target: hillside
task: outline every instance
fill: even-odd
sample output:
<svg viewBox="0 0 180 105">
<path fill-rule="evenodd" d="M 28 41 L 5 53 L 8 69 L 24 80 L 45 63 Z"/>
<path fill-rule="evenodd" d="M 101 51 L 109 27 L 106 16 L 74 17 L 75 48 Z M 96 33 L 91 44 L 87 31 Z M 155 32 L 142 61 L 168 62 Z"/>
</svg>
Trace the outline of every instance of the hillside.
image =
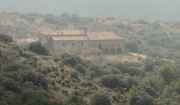
<svg viewBox="0 0 180 105">
<path fill-rule="evenodd" d="M 24 47 L 6 39 L 12 39 L 11 37 L 6 35 L 0 34 L 0 79 L 0 94 L 1 92 L 0 103 L 2 105 L 25 105 L 23 104 L 30 105 L 178 105 L 180 96 L 180 82 L 179 78 L 180 71 L 179 60 L 177 59 L 172 60 L 161 57 L 162 58 L 148 58 L 144 59 L 139 56 L 138 62 L 134 62 L 128 61 L 123 62 L 117 59 L 109 60 L 104 59 L 103 61 L 99 62 L 93 62 L 82 57 L 83 55 L 75 54 L 68 52 L 63 53 L 56 55 L 50 55 L 52 54 L 45 55 L 37 54 L 29 50 L 30 47 Z M 96 55 L 96 58 L 101 55 Z"/>
<path fill-rule="evenodd" d="M 1 13 L 0 16 L 0 32 L 3 33 L 13 36 L 14 40 L 19 43 L 23 44 L 26 46 L 29 42 L 33 41 L 37 41 L 40 32 L 46 30 L 62 30 L 66 29 L 71 30 L 78 29 L 82 30 L 83 26 L 87 26 L 88 27 L 88 31 L 98 32 L 105 31 L 113 32 L 118 35 L 122 37 L 126 38 L 126 45 L 127 51 L 135 52 L 140 53 L 147 54 L 151 56 L 163 56 L 167 58 L 173 59 L 175 54 L 175 58 L 179 57 L 180 56 L 179 52 L 180 50 L 179 45 L 180 47 L 180 29 L 179 31 L 180 23 L 178 22 L 163 22 L 161 21 L 147 22 L 143 20 L 134 21 L 126 20 L 116 20 L 112 18 L 103 19 L 93 18 L 86 18 L 84 17 L 82 18 L 77 15 L 73 14 L 75 15 L 61 14 L 60 16 L 56 16 L 51 14 L 42 15 L 33 13 L 21 14 L 14 12 L 12 13 Z"/>
</svg>

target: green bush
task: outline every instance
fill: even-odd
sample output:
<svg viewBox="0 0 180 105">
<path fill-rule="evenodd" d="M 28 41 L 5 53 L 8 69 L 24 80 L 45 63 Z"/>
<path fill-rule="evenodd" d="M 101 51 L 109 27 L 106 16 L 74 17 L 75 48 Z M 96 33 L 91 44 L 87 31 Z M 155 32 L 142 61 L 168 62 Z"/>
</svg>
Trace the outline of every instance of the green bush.
<svg viewBox="0 0 180 105">
<path fill-rule="evenodd" d="M 63 74 L 65 70 L 64 71 L 64 67 L 61 67 L 60 70 Z"/>
<path fill-rule="evenodd" d="M 92 71 L 94 71 L 95 72 L 97 76 L 101 76 L 102 75 L 102 71 L 99 65 L 93 64 L 90 66 L 89 65 L 89 70 Z"/>
<path fill-rule="evenodd" d="M 38 54 L 44 55 L 48 55 L 49 53 L 48 49 L 43 46 L 40 42 L 31 42 L 28 47 L 29 50 Z"/>
<path fill-rule="evenodd" d="M 81 84 L 81 86 L 88 87 L 92 87 L 93 86 L 92 82 L 88 81 L 82 81 Z"/>
<path fill-rule="evenodd" d="M 136 96 L 131 97 L 129 103 L 130 101 L 130 105 L 155 105 L 154 100 L 154 98 L 146 94 L 142 94 L 144 95 Z"/>
<path fill-rule="evenodd" d="M 71 95 L 68 100 L 65 101 L 63 105 L 85 105 L 85 104 L 82 97 L 74 95 Z"/>
<path fill-rule="evenodd" d="M 101 78 L 102 80 L 102 84 L 107 87 L 112 88 L 121 87 L 125 87 L 125 83 L 124 82 L 119 76 L 120 75 L 106 75 Z"/>
<path fill-rule="evenodd" d="M 65 75 L 61 75 L 61 79 L 64 80 L 65 79 Z"/>
<path fill-rule="evenodd" d="M 62 93 L 66 95 L 68 95 L 68 90 L 64 89 L 62 89 Z"/>
<path fill-rule="evenodd" d="M 77 70 L 79 72 L 84 74 L 85 72 L 86 74 L 86 69 L 84 68 L 82 64 L 78 64 L 75 66 L 75 70 Z"/>
<path fill-rule="evenodd" d="M 145 73 L 142 68 L 138 67 L 130 67 L 127 69 L 127 73 L 132 76 L 144 76 L 145 74 Z"/>
<path fill-rule="evenodd" d="M 13 42 L 13 39 L 10 35 L 0 34 L 0 41 L 7 43 L 9 42 Z"/>
<path fill-rule="evenodd" d="M 91 96 L 90 101 L 90 105 L 111 105 L 111 103 L 110 99 L 107 94 L 99 92 L 95 93 Z"/>
<path fill-rule="evenodd" d="M 96 76 L 96 72 L 92 71 L 90 71 L 90 75 L 91 79 L 94 79 Z"/>
<path fill-rule="evenodd" d="M 12 71 L 16 71 L 22 67 L 23 66 L 17 63 L 10 63 L 8 64 L 2 68 L 2 70 L 8 72 Z"/>
<path fill-rule="evenodd" d="M 78 72 L 73 70 L 73 72 L 72 70 L 70 74 L 72 78 L 78 79 Z"/>
<path fill-rule="evenodd" d="M 56 78 L 56 74 L 54 72 L 50 72 L 50 77 L 52 78 Z"/>
</svg>

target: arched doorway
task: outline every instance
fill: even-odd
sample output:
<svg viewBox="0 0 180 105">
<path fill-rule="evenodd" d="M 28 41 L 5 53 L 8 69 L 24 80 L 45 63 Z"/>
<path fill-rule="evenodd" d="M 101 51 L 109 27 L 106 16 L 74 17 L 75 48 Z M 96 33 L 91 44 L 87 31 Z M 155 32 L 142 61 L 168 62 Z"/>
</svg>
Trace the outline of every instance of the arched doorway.
<svg viewBox="0 0 180 105">
<path fill-rule="evenodd" d="M 115 52 L 115 48 L 111 48 L 111 52 L 115 53 L 113 52 Z"/>
<path fill-rule="evenodd" d="M 109 51 L 108 47 L 107 49 L 106 47 L 104 50 L 104 53 L 108 53 Z"/>
<path fill-rule="evenodd" d="M 121 52 L 121 48 L 117 48 L 117 52 Z"/>
</svg>

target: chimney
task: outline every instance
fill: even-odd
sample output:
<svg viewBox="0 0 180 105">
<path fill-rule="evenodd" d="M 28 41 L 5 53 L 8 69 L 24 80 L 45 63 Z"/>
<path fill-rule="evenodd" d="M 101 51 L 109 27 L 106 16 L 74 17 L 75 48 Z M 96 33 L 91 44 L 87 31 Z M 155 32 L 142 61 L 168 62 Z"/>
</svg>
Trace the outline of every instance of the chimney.
<svg viewBox="0 0 180 105">
<path fill-rule="evenodd" d="M 85 26 L 84 27 L 84 34 L 87 35 L 88 28 Z"/>
</svg>

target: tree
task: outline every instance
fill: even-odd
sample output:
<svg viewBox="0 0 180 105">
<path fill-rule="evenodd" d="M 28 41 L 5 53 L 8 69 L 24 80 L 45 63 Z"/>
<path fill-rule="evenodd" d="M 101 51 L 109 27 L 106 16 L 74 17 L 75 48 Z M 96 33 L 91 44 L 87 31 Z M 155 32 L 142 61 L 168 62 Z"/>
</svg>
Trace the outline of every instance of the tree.
<svg viewBox="0 0 180 105">
<path fill-rule="evenodd" d="M 147 58 L 143 61 L 144 65 L 144 70 L 148 72 L 154 71 L 155 67 L 155 61 L 149 58 Z"/>
<path fill-rule="evenodd" d="M 10 35 L 0 34 L 0 41 L 7 43 L 9 42 L 13 42 L 13 39 Z"/>
<path fill-rule="evenodd" d="M 39 42 L 31 42 L 28 47 L 29 50 L 38 54 L 44 55 L 48 55 L 49 54 L 49 50 L 45 47 Z"/>
<path fill-rule="evenodd" d="M 162 96 L 165 98 L 171 98 L 172 96 L 172 94 L 174 91 L 173 87 L 172 87 L 169 85 L 165 87 L 163 91 Z"/>
<path fill-rule="evenodd" d="M 138 88 L 134 86 L 132 86 L 132 88 L 129 93 L 130 97 L 129 100 L 129 104 L 132 105 L 154 105 L 154 98 L 147 94 L 148 93 L 141 92 L 143 93 L 138 92 Z"/>
<path fill-rule="evenodd" d="M 159 72 L 165 82 L 169 84 L 169 83 L 175 79 L 175 69 L 173 67 L 165 66 L 166 67 L 161 67 Z"/>
<path fill-rule="evenodd" d="M 127 50 L 129 50 L 131 52 L 138 52 L 138 47 L 137 43 L 133 42 L 127 42 L 125 45 Z"/>
</svg>

